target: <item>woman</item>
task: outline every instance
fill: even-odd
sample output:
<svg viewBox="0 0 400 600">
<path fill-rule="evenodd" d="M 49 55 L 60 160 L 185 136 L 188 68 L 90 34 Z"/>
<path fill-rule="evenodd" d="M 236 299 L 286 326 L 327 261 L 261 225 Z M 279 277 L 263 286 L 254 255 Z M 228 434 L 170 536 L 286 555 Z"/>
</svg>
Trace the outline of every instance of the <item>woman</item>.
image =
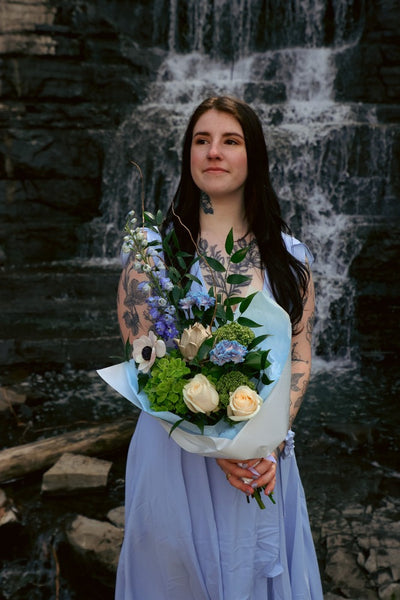
<svg viewBox="0 0 400 600">
<path fill-rule="evenodd" d="M 243 457 L 242 461 L 206 458 L 183 451 L 151 416 L 141 413 L 128 455 L 126 483 L 126 515 L 125 536 L 117 575 L 116 600 L 322 600 L 322 592 L 303 491 L 293 451 L 292 433 L 270 457 Z M 224 242 L 232 227 L 236 248 L 251 245 L 244 262 L 229 266 L 231 273 L 244 272 L 251 277 L 251 283 L 240 284 L 236 290 L 227 289 L 225 279 L 212 279 L 204 265 L 196 267 L 206 290 L 213 284 L 223 296 L 231 292 L 243 296 L 251 290 L 265 290 L 289 313 L 292 323 L 292 382 L 290 404 L 290 427 L 299 409 L 309 380 L 311 364 L 311 337 L 314 308 L 314 294 L 309 265 L 312 258 L 307 248 L 291 236 L 281 217 L 278 201 L 269 181 L 267 152 L 261 125 L 253 110 L 243 102 L 228 97 L 206 99 L 194 112 L 185 134 L 180 183 L 163 228 L 163 234 L 173 226 L 182 249 L 194 255 L 193 238 L 205 253 L 228 265 Z M 143 276 L 133 270 L 134 259 L 128 258 L 120 283 L 118 297 L 119 320 L 124 341 L 138 337 L 152 326 L 146 319 L 144 296 L 137 287 Z M 265 499 L 266 509 L 261 511 L 254 501 L 247 503 L 243 494 L 251 495 L 254 489 L 242 478 L 252 478 L 257 470 L 254 486 L 265 486 L 265 494 L 275 493 L 276 505 Z"/>
</svg>

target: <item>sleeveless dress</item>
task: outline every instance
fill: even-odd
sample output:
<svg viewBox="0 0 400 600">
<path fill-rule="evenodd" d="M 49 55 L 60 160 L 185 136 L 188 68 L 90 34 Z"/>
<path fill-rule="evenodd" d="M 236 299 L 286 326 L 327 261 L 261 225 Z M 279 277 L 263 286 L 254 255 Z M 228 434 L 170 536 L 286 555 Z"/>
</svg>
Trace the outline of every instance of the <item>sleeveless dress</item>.
<svg viewBox="0 0 400 600">
<path fill-rule="evenodd" d="M 173 441 L 156 419 L 142 411 L 129 448 L 126 471 L 125 510 L 125 534 L 118 567 L 115 600 L 323 600 L 319 571 L 309 523 L 305 497 L 294 453 L 293 433 L 289 432 L 285 449 L 278 461 L 276 486 L 274 491 L 275 505 L 263 495 L 265 509 L 261 510 L 254 499 L 247 503 L 245 495 L 231 486 L 214 458 L 208 458 L 186 452 Z M 298 259 L 312 261 L 312 256 L 308 249 L 296 239 L 283 234 L 286 247 Z M 266 276 L 264 287 L 272 296 Z"/>
</svg>

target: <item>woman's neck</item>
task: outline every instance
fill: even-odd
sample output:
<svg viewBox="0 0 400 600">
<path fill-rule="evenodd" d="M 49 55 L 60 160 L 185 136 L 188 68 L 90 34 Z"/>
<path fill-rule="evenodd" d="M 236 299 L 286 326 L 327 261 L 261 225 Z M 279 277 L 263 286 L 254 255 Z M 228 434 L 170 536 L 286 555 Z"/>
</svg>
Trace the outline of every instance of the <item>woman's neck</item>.
<svg viewBox="0 0 400 600">
<path fill-rule="evenodd" d="M 243 203 L 220 202 L 214 202 L 211 200 L 212 213 L 206 212 L 200 207 L 199 221 L 200 225 L 200 236 L 204 238 L 221 238 L 224 240 L 231 229 L 233 228 L 233 235 L 235 240 L 243 237 L 246 235 L 248 227 L 244 209 Z"/>
</svg>

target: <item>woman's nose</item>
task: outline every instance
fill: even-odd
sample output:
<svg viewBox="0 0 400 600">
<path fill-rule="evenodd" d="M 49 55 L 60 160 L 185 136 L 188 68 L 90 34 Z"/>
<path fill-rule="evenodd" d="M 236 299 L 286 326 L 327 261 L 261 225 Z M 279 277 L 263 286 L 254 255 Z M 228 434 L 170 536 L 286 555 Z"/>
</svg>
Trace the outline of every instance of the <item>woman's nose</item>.
<svg viewBox="0 0 400 600">
<path fill-rule="evenodd" d="M 207 154 L 209 158 L 219 158 L 221 155 L 220 145 L 218 143 L 214 142 L 211 142 L 208 148 L 208 152 Z"/>
</svg>

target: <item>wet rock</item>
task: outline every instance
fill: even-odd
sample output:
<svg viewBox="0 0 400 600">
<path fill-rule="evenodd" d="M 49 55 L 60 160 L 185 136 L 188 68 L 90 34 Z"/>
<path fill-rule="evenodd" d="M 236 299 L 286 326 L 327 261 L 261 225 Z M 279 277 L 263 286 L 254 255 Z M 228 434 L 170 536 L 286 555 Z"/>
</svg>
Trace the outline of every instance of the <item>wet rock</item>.
<svg viewBox="0 0 400 600">
<path fill-rule="evenodd" d="M 400 523 L 398 519 L 400 501 L 395 498 L 385 498 L 379 507 L 350 504 L 343 511 L 329 510 L 321 527 L 321 536 L 326 546 L 325 573 L 332 582 L 335 590 L 339 590 L 347 598 L 377 599 L 383 598 L 388 599 L 397 598 L 398 588 L 400 584 Z"/>
<path fill-rule="evenodd" d="M 123 531 L 119 528 L 109 523 L 88 518 L 79 514 L 71 524 L 66 533 L 68 541 L 72 547 L 88 564 L 95 565 L 94 573 L 99 572 L 103 569 L 110 575 L 115 574 L 117 568 L 120 550 L 123 538 Z"/>
<path fill-rule="evenodd" d="M 112 464 L 111 462 L 87 456 L 68 453 L 64 453 L 60 458 L 43 476 L 41 491 L 48 493 L 56 493 L 76 491 L 87 489 L 98 489 L 106 486 L 108 477 Z"/>
<path fill-rule="evenodd" d="M 379 589 L 379 599 L 382 600 L 399 600 L 400 598 L 400 584 L 398 583 L 392 583 Z"/>
<path fill-rule="evenodd" d="M 120 506 L 111 510 L 107 513 L 107 517 L 110 522 L 117 527 L 124 529 L 125 523 L 125 511 L 124 506 Z"/>
<path fill-rule="evenodd" d="M 348 446 L 352 448 L 356 448 L 365 444 L 372 444 L 373 440 L 373 429 L 375 424 L 371 423 L 366 425 L 361 425 L 353 423 L 328 423 L 324 426 L 324 430 L 330 435 L 344 442 Z"/>
<path fill-rule="evenodd" d="M 14 504 L 12 500 L 8 498 L 4 490 L 0 488 L 0 527 L 11 524 L 18 523 L 19 519 L 18 511 Z"/>
<path fill-rule="evenodd" d="M 0 413 L 11 409 L 15 405 L 19 405 L 23 404 L 26 400 L 26 395 L 19 393 L 12 389 L 7 387 L 0 387 Z"/>
</svg>

